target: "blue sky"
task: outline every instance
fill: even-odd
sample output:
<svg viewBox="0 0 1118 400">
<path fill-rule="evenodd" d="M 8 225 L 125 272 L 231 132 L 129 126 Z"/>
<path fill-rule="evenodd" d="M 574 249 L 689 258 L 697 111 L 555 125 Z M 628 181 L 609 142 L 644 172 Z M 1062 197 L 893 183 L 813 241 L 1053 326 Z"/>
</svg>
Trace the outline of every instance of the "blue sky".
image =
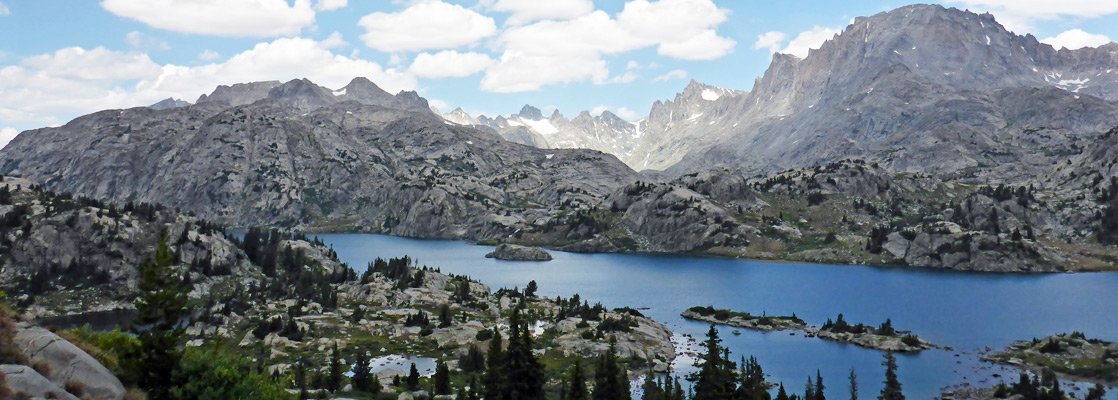
<svg viewBox="0 0 1118 400">
<path fill-rule="evenodd" d="M 355 76 L 367 76 L 389 91 L 416 90 L 444 112 L 459 106 L 474 115 L 514 114 L 526 103 L 550 111 L 556 107 L 570 118 L 582 110 L 610 110 L 630 120 L 646 115 L 652 102 L 673 97 L 690 79 L 725 88 L 749 90 L 768 65 L 773 50 L 801 55 L 843 29 L 853 17 L 870 15 L 909 4 L 874 0 L 833 1 L 623 0 L 137 0 L 0 0 L 0 145 L 24 129 L 63 124 L 74 117 L 99 110 L 146 105 L 170 96 L 192 101 L 218 84 L 307 77 L 326 87 L 338 88 Z M 1019 34 L 1030 33 L 1058 47 L 1096 46 L 1118 37 L 1118 2 L 1090 0 L 960 0 L 940 4 L 994 14 L 1005 26 Z"/>
</svg>

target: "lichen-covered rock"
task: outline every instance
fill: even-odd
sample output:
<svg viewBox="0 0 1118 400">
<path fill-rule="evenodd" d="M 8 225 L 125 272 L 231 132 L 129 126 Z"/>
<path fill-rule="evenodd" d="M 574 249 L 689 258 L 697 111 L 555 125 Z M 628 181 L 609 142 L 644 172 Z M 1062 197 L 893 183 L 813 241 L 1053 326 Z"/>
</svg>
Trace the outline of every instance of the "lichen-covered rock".
<svg viewBox="0 0 1118 400">
<path fill-rule="evenodd" d="M 40 374 L 30 367 L 22 365 L 0 365 L 0 374 L 4 375 L 8 389 L 14 394 L 22 394 L 37 398 L 69 400 L 79 400 L 79 398 L 67 392 L 63 389 Z"/>
<path fill-rule="evenodd" d="M 73 344 L 53 333 L 40 327 L 29 327 L 18 331 L 14 341 L 28 357 L 31 363 L 45 363 L 51 371 L 48 378 L 57 386 L 64 387 L 69 382 L 79 382 L 84 385 L 86 393 L 95 398 L 118 399 L 122 398 L 125 392 L 125 388 L 118 378 L 91 356 Z"/>
<path fill-rule="evenodd" d="M 510 261 L 549 261 L 553 259 L 550 253 L 543 249 L 535 247 L 531 247 L 509 244 L 500 244 L 493 252 L 486 254 L 486 258 L 493 258 Z"/>
</svg>

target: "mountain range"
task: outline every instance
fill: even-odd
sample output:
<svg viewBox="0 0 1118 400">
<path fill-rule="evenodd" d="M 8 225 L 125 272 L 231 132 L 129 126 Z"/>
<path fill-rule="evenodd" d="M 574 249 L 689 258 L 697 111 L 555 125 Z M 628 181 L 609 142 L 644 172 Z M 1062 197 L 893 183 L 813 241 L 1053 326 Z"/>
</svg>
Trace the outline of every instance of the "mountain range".
<svg viewBox="0 0 1118 400">
<path fill-rule="evenodd" d="M 890 170 L 901 172 L 958 173 L 993 181 L 1011 181 L 1073 154 L 1118 121 L 1118 43 L 1076 50 L 1057 50 L 1030 35 L 1020 36 L 1008 31 L 989 14 L 979 14 L 933 5 L 912 5 L 869 17 L 860 17 L 805 58 L 776 53 L 769 68 L 749 92 L 716 88 L 693 81 L 673 100 L 654 103 L 648 116 L 629 124 L 608 113 L 595 118 L 584 113 L 569 124 L 557 113 L 546 119 L 537 113 L 471 120 L 459 110 L 445 117 L 452 122 L 488 125 L 510 140 L 542 147 L 591 148 L 613 154 L 636 170 L 666 171 L 672 177 L 713 167 L 740 168 L 752 173 L 770 173 L 788 168 L 821 165 L 847 156 L 877 161 Z"/>
<path fill-rule="evenodd" d="M 1059 52 L 1033 38 L 1009 33 L 989 15 L 918 4 L 859 19 L 803 59 L 776 53 L 771 66 L 748 93 L 692 82 L 672 100 L 655 102 L 648 116 L 632 123 L 606 111 L 596 117 L 584 111 L 572 119 L 525 105 L 516 115 L 474 118 L 460 109 L 439 115 L 415 92 L 388 93 L 362 77 L 335 91 L 306 80 L 245 83 L 219 87 L 190 104 L 172 99 L 148 107 L 100 111 L 56 127 L 23 132 L 0 152 L 0 172 L 41 184 L 47 189 L 112 201 L 163 204 L 233 227 L 272 226 L 299 230 L 376 232 L 404 236 L 521 243 L 575 251 L 662 251 L 844 263 L 875 263 L 995 271 L 1037 271 L 1114 268 L 1118 253 L 1105 232 L 1118 225 L 1118 156 L 1112 149 L 1118 120 L 1117 44 Z"/>
</svg>

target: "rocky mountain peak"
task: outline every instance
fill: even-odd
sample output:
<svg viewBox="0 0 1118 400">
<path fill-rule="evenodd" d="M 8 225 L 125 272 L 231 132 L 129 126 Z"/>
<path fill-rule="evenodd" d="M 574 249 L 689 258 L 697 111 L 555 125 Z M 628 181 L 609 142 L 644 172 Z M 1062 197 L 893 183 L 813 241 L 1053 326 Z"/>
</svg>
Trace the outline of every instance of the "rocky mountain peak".
<svg viewBox="0 0 1118 400">
<path fill-rule="evenodd" d="M 274 88 L 282 84 L 278 81 L 261 81 L 263 82 L 240 83 L 230 86 L 220 85 L 209 95 L 202 94 L 195 103 L 214 102 L 223 102 L 227 103 L 231 106 L 238 106 L 252 103 L 261 99 L 268 97 L 269 91 Z"/>
<path fill-rule="evenodd" d="M 525 105 L 520 111 L 518 115 L 522 118 L 530 120 L 543 120 L 544 117 L 540 109 L 537 108 L 530 105 Z"/>
<path fill-rule="evenodd" d="M 155 110 L 163 110 L 182 107 L 190 106 L 192 104 L 183 100 L 171 98 L 168 98 L 163 100 L 149 106 L 148 107 Z"/>
<path fill-rule="evenodd" d="M 304 111 L 311 110 L 326 106 L 337 102 L 338 101 L 330 90 L 313 83 L 309 80 L 304 78 L 290 81 L 269 91 L 268 98 L 278 103 L 287 105 Z"/>
</svg>

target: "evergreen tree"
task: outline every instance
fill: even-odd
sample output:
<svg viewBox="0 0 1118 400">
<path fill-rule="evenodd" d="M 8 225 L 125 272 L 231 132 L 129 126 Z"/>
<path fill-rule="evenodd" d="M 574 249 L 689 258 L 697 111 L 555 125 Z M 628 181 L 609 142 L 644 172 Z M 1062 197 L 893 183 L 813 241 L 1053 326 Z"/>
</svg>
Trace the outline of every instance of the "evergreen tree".
<svg viewBox="0 0 1118 400">
<path fill-rule="evenodd" d="M 815 393 L 814 400 L 825 400 L 825 396 L 824 391 L 825 391 L 825 387 L 823 383 L 823 379 L 819 370 L 817 368 L 817 375 L 815 385 Z"/>
<path fill-rule="evenodd" d="M 329 365 L 329 375 L 326 384 L 326 389 L 332 392 L 337 392 L 342 386 L 342 380 L 343 380 L 341 359 L 336 342 L 335 342 L 331 353 L 331 357 Z"/>
<path fill-rule="evenodd" d="M 734 390 L 733 368 L 732 363 L 724 359 L 721 343 L 715 326 L 711 325 L 705 342 L 706 352 L 703 359 L 696 365 L 700 370 L 697 378 L 693 386 L 694 394 L 693 400 L 721 400 L 730 398 Z"/>
<path fill-rule="evenodd" d="M 776 400 L 789 400 L 789 397 L 782 383 L 781 383 L 779 387 L 778 393 L 776 397 Z"/>
<path fill-rule="evenodd" d="M 353 371 L 353 375 L 351 378 L 351 382 L 355 391 L 366 392 L 371 392 L 372 381 L 376 380 L 379 386 L 379 381 L 371 373 L 370 362 L 365 350 L 359 350 L 355 356 L 355 363 Z"/>
<path fill-rule="evenodd" d="M 642 385 L 643 393 L 642 400 L 659 400 L 663 399 L 664 393 L 659 383 L 654 378 L 651 371 L 647 371 L 644 382 Z"/>
<path fill-rule="evenodd" d="M 507 378 L 505 392 L 505 399 L 514 400 L 541 400 L 546 396 L 543 387 L 545 381 L 543 367 L 536 359 L 532 351 L 532 344 L 531 335 L 528 329 L 528 324 L 521 321 L 519 308 L 515 308 L 510 319 L 510 332 L 509 343 L 505 361 Z"/>
<path fill-rule="evenodd" d="M 588 391 L 586 385 L 586 378 L 581 367 L 582 358 L 576 358 L 575 364 L 572 368 L 570 379 L 568 383 L 569 386 L 566 391 L 567 397 L 568 400 L 588 400 L 589 398 Z"/>
<path fill-rule="evenodd" d="M 440 306 L 439 319 L 440 322 L 439 327 L 444 328 L 451 326 L 453 321 L 450 311 L 449 305 L 444 304 Z"/>
<path fill-rule="evenodd" d="M 441 361 L 439 361 L 436 367 L 436 371 L 434 376 L 435 386 L 435 395 L 451 395 L 450 378 L 449 368 Z"/>
<path fill-rule="evenodd" d="M 538 286 L 535 280 L 531 280 L 525 288 L 524 293 L 525 297 L 530 298 L 535 297 L 535 294 L 538 289 Z"/>
<path fill-rule="evenodd" d="M 896 363 L 896 359 L 891 352 L 885 354 L 885 360 L 882 364 L 886 366 L 886 374 L 885 387 L 882 389 L 881 394 L 878 398 L 880 400 L 904 400 L 905 398 L 902 392 L 902 388 L 896 374 L 897 367 Z"/>
<path fill-rule="evenodd" d="M 815 397 L 815 386 L 813 381 L 811 377 L 809 376 L 805 385 L 805 389 L 804 400 L 813 400 Z"/>
<path fill-rule="evenodd" d="M 858 393 L 857 378 L 854 367 L 851 367 L 849 377 L 849 386 L 850 384 L 849 391 L 851 400 L 858 400 Z"/>
<path fill-rule="evenodd" d="M 501 399 L 502 393 L 504 393 L 506 380 L 505 371 L 505 354 L 502 348 L 502 338 L 499 330 L 494 329 L 494 338 L 490 341 L 487 356 L 487 367 L 483 378 L 483 382 L 485 390 L 484 395 L 484 399 Z"/>
<path fill-rule="evenodd" d="M 175 257 L 168 244 L 168 236 L 165 230 L 160 236 L 153 255 L 143 260 L 139 266 L 140 280 L 137 286 L 141 292 L 135 303 L 137 313 L 134 330 L 137 334 L 141 344 L 138 354 L 132 356 L 138 360 L 135 373 L 140 387 L 146 390 L 152 398 L 170 398 L 170 391 L 174 370 L 181 360 L 182 354 L 179 346 L 182 330 L 178 325 L 181 317 L 185 315 L 186 296 L 180 277 L 171 270 Z M 147 325 L 147 330 L 138 328 Z"/>
<path fill-rule="evenodd" d="M 616 340 L 611 340 L 610 347 L 605 355 L 602 355 L 599 359 L 598 366 L 595 376 L 595 384 L 592 397 L 596 400 L 627 400 L 631 399 L 631 394 L 629 388 L 629 382 L 625 370 L 619 365 L 616 353 Z"/>
<path fill-rule="evenodd" d="M 409 374 L 407 378 L 406 387 L 407 391 L 412 392 L 419 390 L 419 385 L 420 375 L 416 366 L 414 362 L 411 365 Z"/>
</svg>

